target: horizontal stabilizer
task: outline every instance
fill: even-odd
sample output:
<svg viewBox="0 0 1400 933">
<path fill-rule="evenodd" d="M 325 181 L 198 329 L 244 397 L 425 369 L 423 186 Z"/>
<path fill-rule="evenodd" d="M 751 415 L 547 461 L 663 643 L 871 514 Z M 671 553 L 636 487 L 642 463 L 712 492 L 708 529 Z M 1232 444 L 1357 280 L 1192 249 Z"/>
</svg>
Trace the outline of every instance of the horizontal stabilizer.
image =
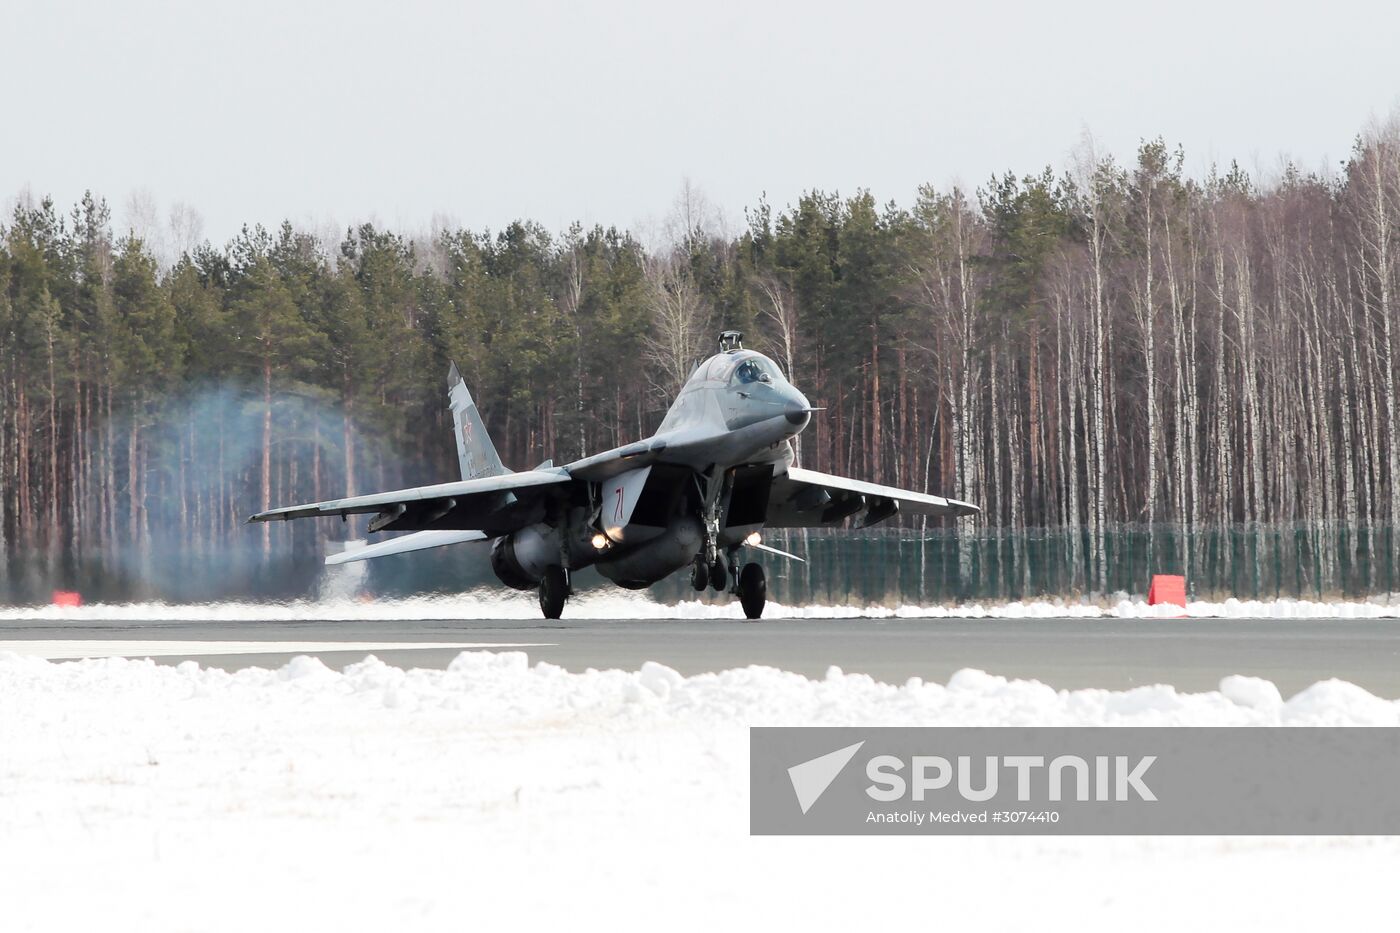
<svg viewBox="0 0 1400 933">
<path fill-rule="evenodd" d="M 446 530 L 426 530 L 329 556 L 325 560 L 325 565 L 335 565 L 456 544 L 486 540 L 486 535 L 480 531 Z"/>
</svg>

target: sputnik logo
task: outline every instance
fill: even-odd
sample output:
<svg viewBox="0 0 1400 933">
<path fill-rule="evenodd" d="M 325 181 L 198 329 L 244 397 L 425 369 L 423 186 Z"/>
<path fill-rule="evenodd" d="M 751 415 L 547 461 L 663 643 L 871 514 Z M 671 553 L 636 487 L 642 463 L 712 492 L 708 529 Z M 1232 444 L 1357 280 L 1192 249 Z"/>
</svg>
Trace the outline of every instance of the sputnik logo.
<svg viewBox="0 0 1400 933">
<path fill-rule="evenodd" d="M 865 740 L 788 768 L 788 773 L 801 810 L 804 816 L 824 793 L 863 745 Z"/>
</svg>

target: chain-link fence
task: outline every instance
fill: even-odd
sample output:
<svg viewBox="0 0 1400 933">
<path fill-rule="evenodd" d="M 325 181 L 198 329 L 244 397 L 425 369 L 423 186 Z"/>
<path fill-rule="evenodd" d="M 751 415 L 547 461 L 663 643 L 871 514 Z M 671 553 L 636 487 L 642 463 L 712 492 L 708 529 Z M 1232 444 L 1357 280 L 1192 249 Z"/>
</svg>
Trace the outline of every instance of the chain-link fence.
<svg viewBox="0 0 1400 933">
<path fill-rule="evenodd" d="M 1184 574 L 1190 595 L 1199 598 L 1353 598 L 1397 591 L 1395 538 L 1390 527 L 1288 526 L 1235 526 L 1194 531 L 1162 525 L 1115 527 L 1104 535 L 1101 553 L 1090 533 L 1053 529 L 953 531 L 908 529 L 766 530 L 763 541 L 806 558 L 804 563 L 749 549 L 741 559 L 758 561 L 766 568 L 771 599 L 790 605 L 889 605 L 1011 600 L 1121 592 L 1144 594 L 1152 573 Z M 77 589 L 89 600 L 162 599 L 180 601 L 316 596 L 338 581 L 314 553 L 277 553 L 267 561 L 251 547 L 228 553 L 168 552 L 117 562 L 13 554 L 8 568 L 0 568 L 0 603 L 46 602 L 53 589 Z M 487 544 L 472 544 L 346 566 L 357 568 L 351 587 L 382 596 L 458 591 L 498 585 L 489 568 Z M 689 592 L 688 573 L 683 571 L 652 587 L 657 598 L 674 601 Z M 591 570 L 580 573 L 578 583 L 586 588 L 609 585 Z"/>
<path fill-rule="evenodd" d="M 1234 526 L 1191 531 L 1179 526 L 1118 526 L 1105 534 L 1100 553 L 1090 532 L 1049 529 L 920 532 L 914 529 L 824 530 L 771 530 L 764 533 L 765 543 L 805 557 L 805 563 L 748 551 L 767 569 L 770 597 L 786 604 L 886 605 L 1060 597 L 1119 592 L 1145 594 L 1151 574 L 1184 574 L 1192 598 L 1342 598 L 1393 592 L 1396 588 L 1397 559 L 1392 529 L 1327 526 Z"/>
</svg>

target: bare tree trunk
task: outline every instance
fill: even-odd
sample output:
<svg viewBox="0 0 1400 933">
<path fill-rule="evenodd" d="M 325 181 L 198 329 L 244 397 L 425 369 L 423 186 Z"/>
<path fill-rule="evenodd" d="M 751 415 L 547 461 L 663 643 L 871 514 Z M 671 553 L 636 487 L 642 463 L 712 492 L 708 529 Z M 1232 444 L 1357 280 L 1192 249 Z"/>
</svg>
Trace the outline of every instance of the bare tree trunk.
<svg viewBox="0 0 1400 933">
<path fill-rule="evenodd" d="M 1382 394 L 1386 424 L 1387 456 L 1388 516 L 1392 526 L 1400 525 L 1400 438 L 1397 434 L 1393 337 L 1392 278 L 1393 274 L 1392 243 L 1395 237 L 1395 226 L 1388 195 L 1389 188 L 1400 180 L 1387 178 L 1386 170 L 1394 160 L 1400 175 L 1400 142 L 1392 131 L 1389 138 L 1378 136 L 1372 140 L 1370 209 L 1371 247 L 1375 256 L 1372 274 L 1376 281 L 1377 308 L 1381 323 L 1380 347 Z"/>
<path fill-rule="evenodd" d="M 115 425 L 112 409 L 113 385 L 109 366 L 106 376 L 105 409 L 105 449 L 103 457 L 104 465 L 105 481 L 102 485 L 107 528 L 105 544 L 109 547 L 117 542 L 116 493 L 116 458 Z"/>
<path fill-rule="evenodd" d="M 56 554 L 61 536 L 59 519 L 60 497 L 58 477 L 59 463 L 58 447 L 59 435 L 57 412 L 57 386 L 55 360 L 55 331 L 57 327 L 58 304 L 49 298 L 49 306 L 46 310 L 45 321 L 48 373 L 48 420 L 49 424 L 47 484 L 48 514 L 46 518 L 47 549 L 51 559 Z"/>
<path fill-rule="evenodd" d="M 657 372 L 656 387 L 669 398 L 674 398 L 690 375 L 702 347 L 711 330 L 711 315 L 682 260 L 675 259 L 667 261 L 651 261 L 647 265 L 648 300 L 652 316 L 652 328 L 643 341 L 648 361 Z"/>
<path fill-rule="evenodd" d="M 127 454 L 128 484 L 128 524 L 127 535 L 131 544 L 139 549 L 141 543 L 139 534 L 140 530 L 139 436 L 140 432 L 139 418 L 133 405 L 128 433 Z"/>
<path fill-rule="evenodd" d="M 10 472 L 7 454 L 10 412 L 12 412 L 10 380 L 0 378 L 0 582 L 8 577 L 9 562 L 8 519 L 9 484 L 8 479 Z M 0 365 L 6 362 L 4 355 L 0 353 Z"/>
<path fill-rule="evenodd" d="M 1234 515 L 1231 452 L 1232 436 L 1228 425 L 1231 412 L 1226 353 L 1226 286 L 1223 243 L 1217 242 L 1214 263 L 1217 301 L 1219 312 L 1216 331 L 1215 354 L 1214 444 L 1216 455 L 1216 503 L 1219 531 L 1223 540 L 1227 528 Z"/>
<path fill-rule="evenodd" d="M 1185 351 L 1185 317 L 1174 253 L 1170 212 L 1164 215 L 1164 248 L 1168 298 L 1172 316 L 1173 352 L 1172 374 L 1176 384 L 1173 409 L 1174 420 L 1173 435 L 1175 478 L 1175 519 L 1189 530 L 1192 524 L 1188 509 L 1190 486 L 1188 478 L 1188 462 L 1194 462 L 1196 452 L 1194 447 L 1187 444 L 1190 405 L 1188 399 L 1194 385 L 1194 374 L 1187 366 Z"/>
<path fill-rule="evenodd" d="M 272 377 L 271 355 L 265 353 L 263 360 L 263 380 L 264 396 L 263 400 L 261 466 L 260 473 L 261 485 L 261 509 L 266 510 L 271 508 L 271 454 L 272 432 L 272 395 L 271 391 Z M 270 536 L 271 527 L 269 523 L 262 523 L 262 548 L 264 560 L 268 559 L 271 553 Z"/>
<path fill-rule="evenodd" d="M 868 450 L 869 462 L 868 466 L 869 474 L 879 482 L 883 481 L 882 447 L 883 443 L 880 377 L 878 324 L 873 320 L 870 326 L 872 344 L 870 392 L 869 403 L 869 423 L 870 437 Z"/>
<path fill-rule="evenodd" d="M 1092 558 L 1097 574 L 1097 590 L 1101 593 L 1107 592 L 1107 572 L 1105 552 L 1107 477 L 1105 434 L 1106 426 L 1104 406 L 1106 390 L 1104 379 L 1105 310 L 1104 305 L 1104 246 L 1106 234 L 1095 206 L 1092 212 L 1091 242 L 1093 281 L 1093 310 L 1091 387 L 1093 398 L 1093 418 L 1094 436 L 1093 533 Z"/>
<path fill-rule="evenodd" d="M 1258 385 L 1254 303 L 1251 287 L 1251 267 L 1248 257 L 1241 252 L 1236 258 L 1237 320 L 1243 388 L 1243 414 L 1250 486 L 1247 502 L 1249 509 L 1247 520 L 1252 523 L 1265 520 L 1260 403 Z"/>
<path fill-rule="evenodd" d="M 18 468 L 16 474 L 18 489 L 19 527 L 21 545 L 27 548 L 33 548 L 33 518 L 31 508 L 30 465 L 30 439 L 32 435 L 27 395 L 22 384 L 18 396 L 16 423 L 17 457 Z"/>
<path fill-rule="evenodd" d="M 1145 190 L 1145 256 L 1143 288 L 1136 302 L 1143 341 L 1142 348 L 1146 387 L 1145 413 L 1146 417 L 1146 446 L 1147 464 L 1144 493 L 1143 512 L 1150 534 L 1156 518 L 1155 507 L 1158 484 L 1157 467 L 1157 404 L 1155 350 L 1155 320 L 1156 314 L 1154 280 L 1153 235 L 1155 223 L 1151 186 Z"/>
<path fill-rule="evenodd" d="M 759 276 L 756 285 L 766 300 L 766 304 L 762 306 L 763 315 L 777 328 L 779 344 L 780 362 L 789 379 L 798 380 L 797 365 L 798 319 L 796 301 L 787 287 L 774 276 Z M 794 463 L 802 466 L 802 433 L 793 437 Z"/>
<path fill-rule="evenodd" d="M 85 403 L 86 393 L 79 377 L 80 367 L 74 365 L 73 390 L 74 402 L 72 435 L 70 439 L 70 466 L 67 491 L 69 498 L 67 547 L 72 554 L 77 555 L 87 523 L 85 512 L 87 472 L 85 466 L 86 429 L 85 414 Z"/>
<path fill-rule="evenodd" d="M 987 493 L 989 507 L 987 515 L 998 531 L 998 538 L 1003 525 L 1001 498 L 1005 491 L 1002 479 L 1001 450 L 1001 432 L 994 421 L 991 431 L 991 478 Z M 989 359 L 989 410 L 995 413 L 1000 413 L 998 401 L 998 362 L 996 349 L 992 348 Z"/>
<path fill-rule="evenodd" d="M 1029 426 L 1028 437 L 1029 470 L 1026 486 L 1027 503 L 1023 511 L 1024 523 L 1044 524 L 1047 520 L 1047 515 L 1033 515 L 1032 511 L 1050 495 L 1050 487 L 1041 485 L 1041 472 L 1044 467 L 1041 446 L 1042 405 L 1040 388 L 1039 347 L 1039 323 L 1033 320 L 1030 327 L 1029 342 L 1028 381 L 1027 385 Z"/>
</svg>

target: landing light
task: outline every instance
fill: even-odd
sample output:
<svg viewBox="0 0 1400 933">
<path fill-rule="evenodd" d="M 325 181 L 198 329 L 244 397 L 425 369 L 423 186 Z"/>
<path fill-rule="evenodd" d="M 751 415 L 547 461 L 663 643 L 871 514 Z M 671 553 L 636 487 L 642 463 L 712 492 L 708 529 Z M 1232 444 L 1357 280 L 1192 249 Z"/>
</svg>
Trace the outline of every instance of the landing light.
<svg viewBox="0 0 1400 933">
<path fill-rule="evenodd" d="M 591 542 L 593 547 L 597 550 L 602 550 L 606 548 L 608 544 L 608 539 L 602 534 L 600 533 L 593 536 Z"/>
<path fill-rule="evenodd" d="M 749 546 L 758 546 L 762 540 L 759 532 L 755 531 L 745 538 L 745 543 Z"/>
</svg>

